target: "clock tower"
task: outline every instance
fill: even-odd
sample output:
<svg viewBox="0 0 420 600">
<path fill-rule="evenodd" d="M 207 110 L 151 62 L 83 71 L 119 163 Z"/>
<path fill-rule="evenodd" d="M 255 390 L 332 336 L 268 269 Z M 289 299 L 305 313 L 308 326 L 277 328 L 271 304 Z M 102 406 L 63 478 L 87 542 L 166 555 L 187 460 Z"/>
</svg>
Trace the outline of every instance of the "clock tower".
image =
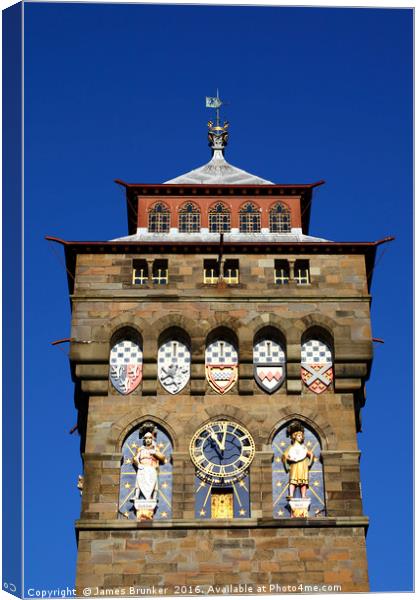
<svg viewBox="0 0 420 600">
<path fill-rule="evenodd" d="M 315 193 L 324 182 L 277 184 L 231 165 L 225 158 L 229 124 L 219 124 L 220 98 L 208 98 L 207 104 L 217 109 L 217 121 L 207 124 L 211 158 L 206 164 L 162 184 L 117 182 L 126 194 L 129 235 L 104 242 L 55 240 L 64 246 L 72 307 L 71 363 L 84 469 L 80 519 L 76 523 L 78 549 L 77 590 L 89 587 L 93 596 L 110 590 L 121 595 L 179 594 L 311 592 L 315 591 L 369 591 L 365 539 L 369 521 L 362 507 L 357 436 L 372 358 L 369 293 L 376 250 L 382 242 L 336 242 L 309 235 L 310 215 Z"/>
</svg>

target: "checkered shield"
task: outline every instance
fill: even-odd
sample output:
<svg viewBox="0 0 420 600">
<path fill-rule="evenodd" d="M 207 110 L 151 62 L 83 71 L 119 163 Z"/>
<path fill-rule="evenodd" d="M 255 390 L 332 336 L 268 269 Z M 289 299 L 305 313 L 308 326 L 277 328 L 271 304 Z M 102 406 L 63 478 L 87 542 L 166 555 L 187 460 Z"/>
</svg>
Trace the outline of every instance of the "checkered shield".
<svg viewBox="0 0 420 600">
<path fill-rule="evenodd" d="M 181 342 L 176 340 L 171 340 L 161 345 L 158 352 L 158 378 L 163 388 L 171 394 L 178 394 L 187 384 L 190 377 L 190 367 L 191 359 L 190 352 L 187 346 Z"/>
<path fill-rule="evenodd" d="M 285 378 L 285 354 L 280 344 L 272 340 L 262 340 L 254 345 L 253 352 L 254 376 L 257 383 L 262 389 L 270 394 L 280 388 Z"/>
<path fill-rule="evenodd" d="M 207 346 L 206 351 L 205 358 L 206 378 L 210 385 L 217 393 L 222 394 L 226 393 L 233 387 L 237 380 L 238 376 L 238 355 L 236 350 L 233 345 L 226 341 L 222 340 L 217 340 Z"/>
<path fill-rule="evenodd" d="M 142 381 L 142 351 L 138 344 L 129 340 L 124 340 L 114 345 L 110 354 L 110 379 L 113 386 L 119 393 L 125 395 L 134 391 Z"/>
<path fill-rule="evenodd" d="M 319 340 L 311 339 L 304 343 L 301 348 L 301 377 L 304 384 L 313 392 L 319 394 L 327 390 L 333 382 L 333 370 L 332 355 L 331 351 L 327 345 Z"/>
</svg>

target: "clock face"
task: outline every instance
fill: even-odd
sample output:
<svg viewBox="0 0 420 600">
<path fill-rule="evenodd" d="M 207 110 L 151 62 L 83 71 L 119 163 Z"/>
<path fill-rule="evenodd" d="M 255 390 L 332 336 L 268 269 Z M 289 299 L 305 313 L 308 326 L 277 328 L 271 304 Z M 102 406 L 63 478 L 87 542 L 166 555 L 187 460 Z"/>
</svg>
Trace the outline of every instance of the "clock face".
<svg viewBox="0 0 420 600">
<path fill-rule="evenodd" d="M 209 483 L 216 485 L 225 485 L 239 480 L 247 474 L 247 470 L 255 455 L 255 444 L 250 433 L 246 429 L 234 422 L 223 420 L 217 420 L 209 423 L 199 429 L 192 438 L 190 445 L 190 456 L 197 469 L 197 476 Z"/>
</svg>

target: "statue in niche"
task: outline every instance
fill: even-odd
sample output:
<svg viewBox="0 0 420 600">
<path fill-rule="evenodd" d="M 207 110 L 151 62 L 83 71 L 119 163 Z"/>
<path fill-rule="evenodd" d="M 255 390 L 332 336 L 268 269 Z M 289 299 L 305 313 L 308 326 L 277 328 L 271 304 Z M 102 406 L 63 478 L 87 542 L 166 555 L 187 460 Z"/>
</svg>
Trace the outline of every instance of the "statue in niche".
<svg viewBox="0 0 420 600">
<path fill-rule="evenodd" d="M 307 517 L 310 504 L 310 498 L 306 496 L 309 485 L 309 471 L 314 461 L 314 457 L 313 452 L 306 447 L 304 443 L 304 429 L 302 423 L 295 421 L 289 425 L 286 436 L 290 437 L 292 443 L 283 454 L 282 461 L 285 469 L 289 474 L 289 494 L 288 499 L 292 517 Z M 300 490 L 300 497 L 296 497 L 296 490 Z"/>
<path fill-rule="evenodd" d="M 159 466 L 165 462 L 165 457 L 158 449 L 156 443 L 156 436 L 157 430 L 153 423 L 148 422 L 142 425 L 139 431 L 139 435 L 143 440 L 143 444 L 139 447 L 137 452 L 133 459 L 133 464 L 137 470 L 136 479 L 134 500 L 134 506 L 138 520 L 152 520 L 157 506 L 158 498 L 158 478 Z"/>
</svg>

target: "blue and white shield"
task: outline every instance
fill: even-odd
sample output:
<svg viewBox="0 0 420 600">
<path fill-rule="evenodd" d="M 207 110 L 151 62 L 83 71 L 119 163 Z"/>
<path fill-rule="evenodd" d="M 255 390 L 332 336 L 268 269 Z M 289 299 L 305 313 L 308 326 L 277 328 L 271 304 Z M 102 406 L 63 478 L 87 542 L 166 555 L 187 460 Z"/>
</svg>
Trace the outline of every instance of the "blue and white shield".
<svg viewBox="0 0 420 600">
<path fill-rule="evenodd" d="M 266 392 L 271 393 L 280 388 L 285 378 L 285 354 L 283 349 L 279 343 L 273 340 L 266 339 L 254 344 L 253 350 L 254 376 L 258 385 Z"/>
<path fill-rule="evenodd" d="M 158 378 L 163 388 L 168 392 L 172 394 L 178 394 L 187 384 L 190 377 L 190 370 L 191 358 L 190 351 L 185 344 L 177 340 L 171 340 L 161 345 L 158 352 Z"/>
</svg>

